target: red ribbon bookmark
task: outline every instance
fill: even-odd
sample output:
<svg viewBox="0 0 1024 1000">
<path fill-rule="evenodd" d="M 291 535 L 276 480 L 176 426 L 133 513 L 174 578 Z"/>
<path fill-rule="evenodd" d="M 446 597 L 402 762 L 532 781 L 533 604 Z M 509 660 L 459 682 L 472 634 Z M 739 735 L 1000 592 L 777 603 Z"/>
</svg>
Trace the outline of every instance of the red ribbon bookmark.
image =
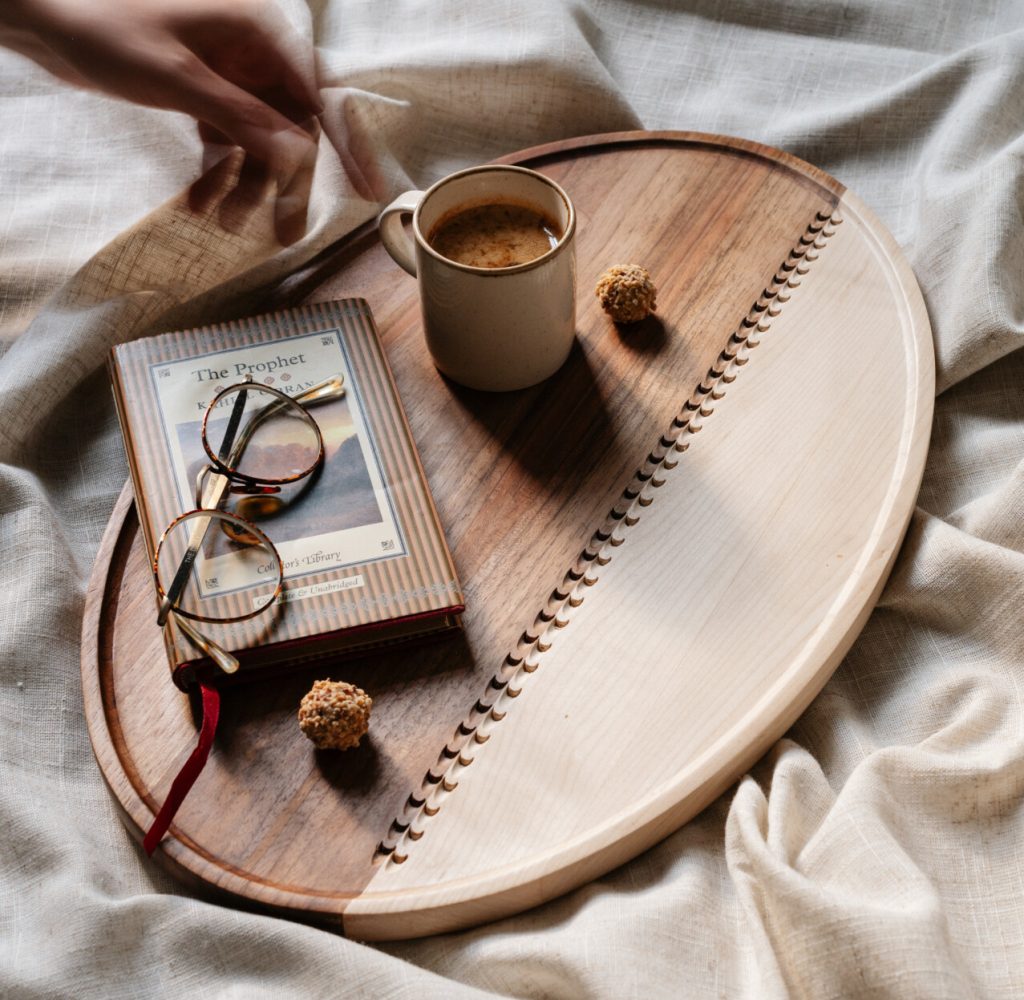
<svg viewBox="0 0 1024 1000">
<path fill-rule="evenodd" d="M 197 746 L 174 779 L 167 797 L 156 816 L 143 841 L 143 848 L 150 857 L 166 832 L 176 813 L 206 764 L 217 727 L 220 707 L 220 696 L 217 689 L 200 683 L 202 698 L 202 721 Z"/>
</svg>

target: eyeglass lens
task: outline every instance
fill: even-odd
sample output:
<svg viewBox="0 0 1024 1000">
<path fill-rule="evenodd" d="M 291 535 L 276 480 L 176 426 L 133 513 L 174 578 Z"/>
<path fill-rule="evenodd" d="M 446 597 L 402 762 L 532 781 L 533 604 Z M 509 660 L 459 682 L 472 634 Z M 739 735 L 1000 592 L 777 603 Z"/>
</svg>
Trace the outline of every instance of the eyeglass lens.
<svg viewBox="0 0 1024 1000">
<path fill-rule="evenodd" d="M 246 618 L 266 609 L 274 599 L 281 582 L 281 563 L 271 544 L 264 534 L 233 514 L 222 511 L 194 511 L 177 521 L 168 529 L 158 550 L 156 563 L 158 580 L 163 593 L 170 593 L 175 576 L 190 547 L 196 545 L 197 526 L 201 535 L 195 560 L 187 580 L 178 594 L 175 607 L 189 616 L 207 621 L 219 621 Z"/>
<path fill-rule="evenodd" d="M 231 388 L 216 398 L 204 430 L 204 445 L 210 457 L 218 461 L 231 472 L 255 480 L 267 482 L 285 482 L 308 474 L 316 466 L 321 450 L 321 440 L 314 420 L 302 407 L 286 397 L 254 384 Z"/>
</svg>

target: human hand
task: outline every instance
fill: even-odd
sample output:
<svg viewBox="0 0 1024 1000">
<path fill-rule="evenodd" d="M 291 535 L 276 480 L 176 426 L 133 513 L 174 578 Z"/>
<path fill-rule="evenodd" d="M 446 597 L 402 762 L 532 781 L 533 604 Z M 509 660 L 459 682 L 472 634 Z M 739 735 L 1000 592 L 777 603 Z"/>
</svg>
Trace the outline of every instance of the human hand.
<svg viewBox="0 0 1024 1000">
<path fill-rule="evenodd" d="M 275 188 L 275 230 L 282 245 L 291 244 L 304 235 L 322 108 L 313 77 L 311 47 L 296 35 L 277 8 L 265 0 L 8 0 L 0 6 L 0 42 L 25 54 L 62 80 L 145 105 L 184 112 L 197 120 L 204 145 L 203 176 L 190 190 L 189 203 L 198 210 L 212 207 L 223 189 L 234 146 L 246 153 L 234 191 L 222 200 L 222 219 L 259 202 L 270 182 Z"/>
</svg>

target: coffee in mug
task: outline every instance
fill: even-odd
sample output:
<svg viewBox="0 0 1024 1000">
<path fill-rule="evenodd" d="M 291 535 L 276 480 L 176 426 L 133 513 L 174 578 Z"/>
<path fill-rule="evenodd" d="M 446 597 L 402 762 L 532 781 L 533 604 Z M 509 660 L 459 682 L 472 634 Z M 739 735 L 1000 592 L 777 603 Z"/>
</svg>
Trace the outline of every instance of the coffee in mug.
<svg viewBox="0 0 1024 1000">
<path fill-rule="evenodd" d="M 502 268 L 523 264 L 542 256 L 557 246 L 562 234 L 557 222 L 535 207 L 518 203 L 497 202 L 456 209 L 442 218 L 433 228 L 427 238 L 428 244 L 445 258 L 471 267 Z"/>
<path fill-rule="evenodd" d="M 401 195 L 379 215 L 381 242 L 395 261 L 418 281 L 426 346 L 437 368 L 454 381 L 471 388 L 498 391 L 527 388 L 549 377 L 566 361 L 575 339 L 575 209 L 563 189 L 547 176 L 520 166 L 488 165 L 461 171 L 437 182 L 426 192 L 414 191 Z M 412 214 L 412 240 L 402 225 L 402 216 Z"/>
</svg>

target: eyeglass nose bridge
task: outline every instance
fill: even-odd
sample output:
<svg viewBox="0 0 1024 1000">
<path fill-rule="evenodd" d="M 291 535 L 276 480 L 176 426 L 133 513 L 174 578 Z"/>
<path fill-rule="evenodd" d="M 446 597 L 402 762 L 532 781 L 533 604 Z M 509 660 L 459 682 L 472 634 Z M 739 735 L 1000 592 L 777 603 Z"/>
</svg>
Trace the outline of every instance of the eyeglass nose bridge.
<svg viewBox="0 0 1024 1000">
<path fill-rule="evenodd" d="M 280 493 L 282 489 L 280 485 L 252 483 L 237 479 L 207 463 L 197 474 L 195 484 L 195 499 L 196 507 L 202 509 L 216 508 L 228 493 L 242 495 L 271 495 Z M 208 479 L 211 475 L 220 478 L 223 482 L 214 486 L 210 493 L 206 492 Z"/>
</svg>

